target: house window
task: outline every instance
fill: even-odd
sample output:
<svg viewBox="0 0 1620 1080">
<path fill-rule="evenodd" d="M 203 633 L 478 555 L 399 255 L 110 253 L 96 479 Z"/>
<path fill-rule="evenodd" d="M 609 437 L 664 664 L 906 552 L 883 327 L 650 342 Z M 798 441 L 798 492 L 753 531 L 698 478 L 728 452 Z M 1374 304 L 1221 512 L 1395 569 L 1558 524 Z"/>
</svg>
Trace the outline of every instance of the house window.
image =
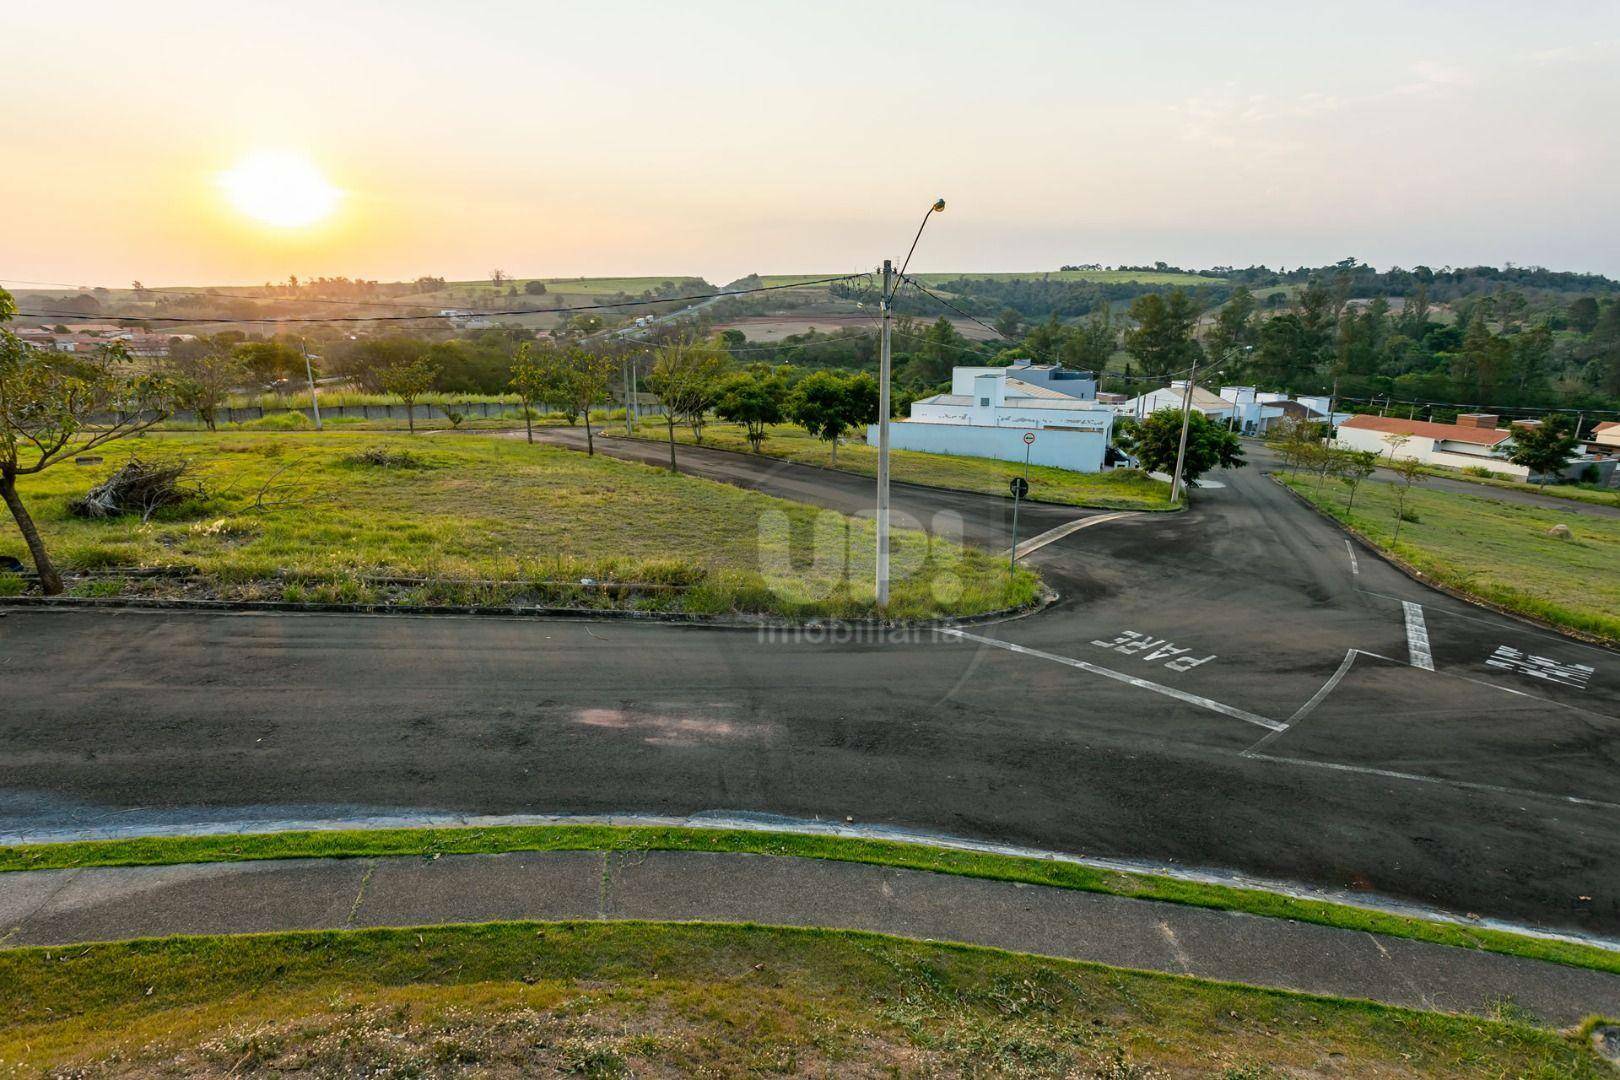
<svg viewBox="0 0 1620 1080">
<path fill-rule="evenodd" d="M 991 399 L 988 397 L 980 397 L 979 402 L 980 406 L 986 407 L 991 404 Z"/>
</svg>

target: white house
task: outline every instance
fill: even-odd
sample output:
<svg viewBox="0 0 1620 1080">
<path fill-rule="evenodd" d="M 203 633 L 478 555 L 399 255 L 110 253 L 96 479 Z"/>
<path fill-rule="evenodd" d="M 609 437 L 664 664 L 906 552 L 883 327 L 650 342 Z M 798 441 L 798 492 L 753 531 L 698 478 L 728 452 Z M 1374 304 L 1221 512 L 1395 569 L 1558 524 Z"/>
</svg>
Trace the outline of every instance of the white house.
<svg viewBox="0 0 1620 1080">
<path fill-rule="evenodd" d="M 890 421 L 890 439 L 892 448 L 1021 461 L 1053 466 L 1078 471 L 1094 472 L 1102 470 L 1115 414 L 1111 407 L 1095 402 L 1096 380 L 1090 373 L 1071 372 L 1054 365 L 1036 365 L 1021 360 L 1008 367 L 964 367 L 953 369 L 952 392 L 918 400 L 912 405 L 910 419 Z M 877 443 L 876 424 L 868 428 L 868 442 Z M 1033 444 L 1025 444 L 1023 436 L 1029 432 L 1037 433 Z"/>
<path fill-rule="evenodd" d="M 1294 398 L 1282 393 L 1262 392 L 1251 386 L 1222 386 L 1218 394 L 1194 385 L 1189 406 L 1213 420 L 1219 420 L 1246 434 L 1262 435 L 1274 423 L 1286 417 L 1323 422 L 1329 421 L 1330 399 L 1324 396 L 1301 396 Z M 1163 408 L 1182 409 L 1186 380 L 1174 380 L 1166 387 L 1158 388 L 1114 405 L 1119 414 L 1139 419 Z M 1340 413 L 1335 415 L 1341 419 L 1351 414 Z"/>
</svg>

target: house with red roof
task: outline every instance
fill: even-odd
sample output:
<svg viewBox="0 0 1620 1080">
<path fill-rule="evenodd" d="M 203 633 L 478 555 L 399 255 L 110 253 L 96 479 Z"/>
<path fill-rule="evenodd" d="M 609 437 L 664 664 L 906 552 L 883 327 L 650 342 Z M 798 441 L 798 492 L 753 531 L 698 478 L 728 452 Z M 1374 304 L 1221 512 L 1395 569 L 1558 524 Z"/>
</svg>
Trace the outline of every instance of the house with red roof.
<svg viewBox="0 0 1620 1080">
<path fill-rule="evenodd" d="M 1498 427 L 1499 415 L 1475 413 L 1459 415 L 1453 424 L 1383 416 L 1355 415 L 1338 426 L 1337 442 L 1350 449 L 1375 451 L 1393 460 L 1415 458 L 1427 464 L 1456 468 L 1484 467 L 1515 479 L 1528 479 L 1529 470 L 1509 462 L 1506 457 L 1512 438 L 1512 429 Z"/>
</svg>

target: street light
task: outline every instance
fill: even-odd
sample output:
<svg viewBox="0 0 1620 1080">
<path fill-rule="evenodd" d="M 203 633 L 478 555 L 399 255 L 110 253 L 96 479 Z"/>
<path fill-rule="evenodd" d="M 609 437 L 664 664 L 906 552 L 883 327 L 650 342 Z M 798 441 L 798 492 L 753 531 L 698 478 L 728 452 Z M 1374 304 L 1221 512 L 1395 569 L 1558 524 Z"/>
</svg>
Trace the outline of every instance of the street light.
<svg viewBox="0 0 1620 1080">
<path fill-rule="evenodd" d="M 897 283 L 890 260 L 883 261 L 883 281 L 880 301 L 881 319 L 880 351 L 877 491 L 875 597 L 879 609 L 887 606 L 890 594 L 889 475 L 889 422 L 891 403 L 891 337 L 890 333 L 891 305 Z M 900 270 L 902 279 L 930 216 L 945 209 L 945 199 L 936 200 L 925 214 Z"/>
</svg>

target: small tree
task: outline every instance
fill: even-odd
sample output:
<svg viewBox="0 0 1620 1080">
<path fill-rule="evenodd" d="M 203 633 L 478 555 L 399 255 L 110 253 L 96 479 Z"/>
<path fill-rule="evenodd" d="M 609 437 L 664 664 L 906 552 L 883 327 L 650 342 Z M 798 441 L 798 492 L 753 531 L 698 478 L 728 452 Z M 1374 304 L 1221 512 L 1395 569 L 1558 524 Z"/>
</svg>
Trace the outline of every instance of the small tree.
<svg viewBox="0 0 1620 1080">
<path fill-rule="evenodd" d="M 1379 453 L 1375 451 L 1348 450 L 1343 452 L 1338 478 L 1348 489 L 1347 516 L 1353 509 L 1353 503 L 1358 486 L 1372 475 L 1378 465 Z"/>
<path fill-rule="evenodd" d="M 1407 501 L 1414 485 L 1427 479 L 1422 460 L 1416 457 L 1406 457 L 1395 460 L 1391 466 L 1400 481 L 1396 489 L 1396 524 L 1392 542 L 1398 542 L 1402 524 L 1408 520 Z"/>
<path fill-rule="evenodd" d="M 578 346 L 571 346 L 560 357 L 559 387 L 570 410 L 575 414 L 582 414 L 585 422 L 588 456 L 594 456 L 594 439 L 591 424 L 591 407 L 607 399 L 609 384 L 615 369 L 613 358 L 597 354 Z"/>
<path fill-rule="evenodd" d="M 1138 421 L 1121 424 L 1116 441 L 1149 471 L 1173 473 L 1179 453 L 1183 416 L 1180 408 L 1168 407 L 1156 411 Z M 1222 424 L 1212 421 L 1200 411 L 1192 410 L 1188 416 L 1186 451 L 1182 470 L 1183 482 L 1189 485 L 1212 468 L 1237 468 L 1246 465 L 1241 439 Z"/>
<path fill-rule="evenodd" d="M 819 438 L 830 443 L 830 460 L 835 463 L 838 440 L 851 428 L 876 421 L 878 409 L 877 381 L 869 374 L 842 376 L 830 371 L 817 371 L 800 381 L 788 403 L 788 413 L 792 420 Z"/>
<path fill-rule="evenodd" d="M 753 452 L 760 453 L 767 426 L 784 422 L 786 415 L 785 406 L 788 395 L 787 383 L 781 376 L 760 372 L 747 372 L 734 377 L 723 385 L 715 406 L 716 414 L 722 419 L 743 425 Z"/>
<path fill-rule="evenodd" d="M 19 493 L 17 477 L 36 474 L 73 455 L 86 452 L 149 427 L 163 420 L 173 408 L 173 389 L 164 378 L 128 374 L 128 357 L 121 343 L 112 343 L 93 357 L 67 357 L 31 347 L 6 330 L 0 328 L 0 494 L 18 528 L 34 563 L 43 595 L 58 595 L 64 590 L 61 578 Z M 0 289 L 0 323 L 9 320 L 14 310 L 10 294 Z"/>
<path fill-rule="evenodd" d="M 210 431 L 217 431 L 216 413 L 225 403 L 232 389 L 247 378 L 246 367 L 233 356 L 214 352 L 199 355 L 177 355 L 170 358 L 164 367 L 171 379 L 177 409 L 191 409 Z"/>
<path fill-rule="evenodd" d="M 533 443 L 532 424 L 533 406 L 538 403 L 565 396 L 562 386 L 563 376 L 555 351 L 546 347 L 538 356 L 528 342 L 518 345 L 511 362 L 509 385 L 519 397 L 523 408 L 528 443 Z"/>
<path fill-rule="evenodd" d="M 1553 413 L 1536 425 L 1519 424 L 1513 427 L 1512 446 L 1508 454 L 1508 461 L 1528 468 L 1532 475 L 1539 474 L 1539 482 L 1545 486 L 1548 476 L 1562 472 L 1578 448 L 1579 441 L 1572 422 L 1563 414 Z"/>
<path fill-rule="evenodd" d="M 700 427 L 703 414 L 714 405 L 720 390 L 720 378 L 726 366 L 726 352 L 716 343 L 676 344 L 660 348 L 648 381 L 649 388 L 658 396 L 664 409 L 668 433 L 671 472 L 679 472 L 676 455 L 675 424 L 684 418 L 693 423 L 695 432 Z"/>
<path fill-rule="evenodd" d="M 381 373 L 381 384 L 385 392 L 399 397 L 406 406 L 409 432 L 414 435 L 414 404 L 417 399 L 432 388 L 438 369 L 423 355 L 408 362 L 394 364 Z"/>
</svg>

